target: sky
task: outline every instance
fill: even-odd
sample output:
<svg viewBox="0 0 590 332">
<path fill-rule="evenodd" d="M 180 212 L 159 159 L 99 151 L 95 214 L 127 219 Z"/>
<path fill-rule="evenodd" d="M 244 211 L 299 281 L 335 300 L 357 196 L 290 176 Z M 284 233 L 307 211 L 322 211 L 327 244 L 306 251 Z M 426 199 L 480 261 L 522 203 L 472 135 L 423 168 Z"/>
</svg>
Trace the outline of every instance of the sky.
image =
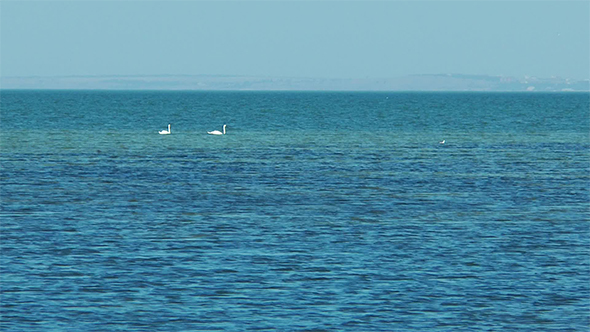
<svg viewBox="0 0 590 332">
<path fill-rule="evenodd" d="M 180 75 L 225 75 L 320 78 L 390 78 L 410 75 L 451 73 L 471 75 L 559 77 L 577 79 L 589 79 L 590 72 L 590 1 L 281 1 L 51 1 L 1 0 L 0 5 L 0 75 L 4 77 L 25 76 Z"/>
</svg>

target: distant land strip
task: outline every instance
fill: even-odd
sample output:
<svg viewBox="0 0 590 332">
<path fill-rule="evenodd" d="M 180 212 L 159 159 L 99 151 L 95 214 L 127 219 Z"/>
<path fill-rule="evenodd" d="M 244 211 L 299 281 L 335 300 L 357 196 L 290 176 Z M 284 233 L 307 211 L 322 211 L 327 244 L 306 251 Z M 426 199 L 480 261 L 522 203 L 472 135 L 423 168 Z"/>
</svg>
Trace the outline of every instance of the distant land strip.
<svg viewBox="0 0 590 332">
<path fill-rule="evenodd" d="M 578 80 L 557 77 L 543 78 L 525 76 L 519 77 L 453 74 L 430 74 L 426 75 L 413 75 L 396 78 L 361 78 L 355 79 L 333 78 L 312 78 L 212 75 L 149 75 L 127 76 L 123 75 L 101 76 L 12 77 L 0 77 L 0 89 L 44 89 L 67 90 L 206 90 L 269 91 L 492 91 L 564 92 L 569 91 L 590 91 L 590 79 Z"/>
</svg>

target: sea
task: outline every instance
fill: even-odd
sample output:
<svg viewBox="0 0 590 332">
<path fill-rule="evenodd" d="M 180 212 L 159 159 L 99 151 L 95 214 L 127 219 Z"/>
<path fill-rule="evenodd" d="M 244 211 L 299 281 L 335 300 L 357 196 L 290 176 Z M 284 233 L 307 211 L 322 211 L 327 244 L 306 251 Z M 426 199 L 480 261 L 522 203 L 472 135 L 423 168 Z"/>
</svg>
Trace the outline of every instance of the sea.
<svg viewBox="0 0 590 332">
<path fill-rule="evenodd" d="M 544 331 L 590 331 L 590 93 L 393 92 L 135 91 L 1 90 L 0 95 L 0 331 Z M 220 130 L 226 124 L 226 135 L 208 135 L 207 131 Z M 171 135 L 159 135 L 170 123 Z"/>
</svg>

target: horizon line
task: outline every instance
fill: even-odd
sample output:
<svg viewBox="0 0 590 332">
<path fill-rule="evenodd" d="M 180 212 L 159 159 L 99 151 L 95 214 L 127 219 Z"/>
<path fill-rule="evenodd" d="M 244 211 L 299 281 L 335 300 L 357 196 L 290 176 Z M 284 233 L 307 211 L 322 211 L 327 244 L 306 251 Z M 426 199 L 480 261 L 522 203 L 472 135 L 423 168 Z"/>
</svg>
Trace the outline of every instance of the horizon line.
<svg viewBox="0 0 590 332">
<path fill-rule="evenodd" d="M 258 92 L 275 93 L 321 92 L 346 93 L 493 93 L 519 94 L 523 93 L 530 94 L 550 94 L 573 93 L 590 93 L 590 90 L 443 90 L 428 89 L 422 90 L 363 90 L 359 89 L 355 90 L 333 89 L 240 89 L 148 89 L 123 89 L 101 88 L 4 88 L 0 87 L 0 91 L 58 91 L 101 92 L 223 92 Z"/>
<path fill-rule="evenodd" d="M 266 78 L 304 79 L 318 79 L 341 80 L 360 80 L 383 79 L 392 79 L 419 76 L 432 76 L 453 77 L 455 76 L 470 77 L 517 78 L 543 78 L 548 79 L 552 78 L 571 79 L 566 76 L 557 75 L 547 76 L 531 75 L 527 74 L 521 75 L 487 74 L 446 73 L 424 73 L 420 74 L 408 74 L 399 76 L 359 77 L 336 77 L 314 76 L 299 76 L 277 75 L 240 74 L 82 74 L 60 75 L 0 75 L 0 79 L 29 78 L 93 78 L 116 77 L 236 77 L 245 78 L 249 77 Z M 587 78 L 578 78 L 573 80 L 585 81 L 590 80 L 590 76 Z"/>
</svg>

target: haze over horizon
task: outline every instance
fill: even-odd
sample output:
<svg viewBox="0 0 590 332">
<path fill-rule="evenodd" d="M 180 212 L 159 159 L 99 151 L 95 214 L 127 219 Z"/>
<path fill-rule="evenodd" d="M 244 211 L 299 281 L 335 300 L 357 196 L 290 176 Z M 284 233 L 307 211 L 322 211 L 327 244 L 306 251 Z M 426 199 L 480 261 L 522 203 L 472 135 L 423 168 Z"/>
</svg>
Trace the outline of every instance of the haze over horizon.
<svg viewBox="0 0 590 332">
<path fill-rule="evenodd" d="M 146 1 L 10 1 L 1 2 L 1 49 L 0 74 L 1 78 L 14 77 L 209 75 L 275 77 L 300 77 L 330 79 L 374 79 L 450 73 L 514 77 L 558 77 L 583 80 L 590 78 L 590 3 L 586 1 L 552 2 L 540 1 L 504 2 L 473 1 L 469 2 L 425 1 L 344 2 L 332 1 L 299 2 L 281 1 L 264 2 Z"/>
</svg>

